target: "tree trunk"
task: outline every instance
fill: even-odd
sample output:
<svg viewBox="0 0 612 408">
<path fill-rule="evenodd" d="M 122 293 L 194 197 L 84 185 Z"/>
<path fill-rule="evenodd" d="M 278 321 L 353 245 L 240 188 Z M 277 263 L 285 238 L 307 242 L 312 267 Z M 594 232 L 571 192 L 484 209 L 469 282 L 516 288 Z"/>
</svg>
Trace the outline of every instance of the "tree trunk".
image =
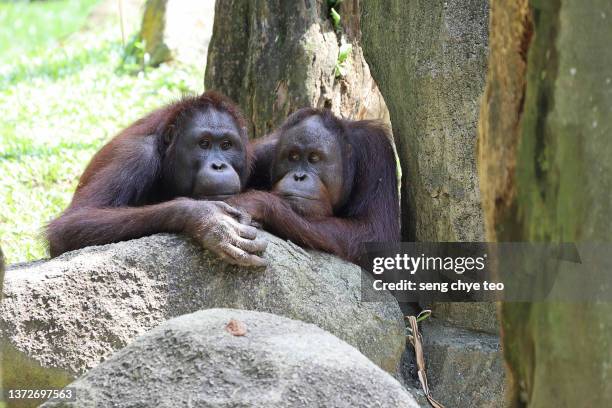
<svg viewBox="0 0 612 408">
<path fill-rule="evenodd" d="M 5 266 L 5 262 L 3 253 L 1 247 L 0 250 L 0 300 L 2 299 L 3 289 L 4 278 Z"/>
<path fill-rule="evenodd" d="M 612 174 L 610 133 L 612 129 L 612 48 L 608 45 L 612 34 L 612 4 L 606 0 L 594 0 L 587 5 L 577 0 L 552 0 L 548 2 L 521 0 L 513 2 L 493 2 L 491 13 L 491 49 L 486 92 L 482 102 L 479 147 L 479 166 L 487 235 L 490 240 L 507 241 L 583 242 L 609 241 L 612 233 Z M 505 303 L 500 306 L 501 312 L 504 350 L 512 385 L 508 393 L 511 406 L 556 407 L 606 407 L 612 400 L 612 305 L 608 303 L 541 303 Z M 572 286 L 566 275 L 558 274 L 555 286 L 561 290 Z M 612 284 L 603 284 L 592 296 L 601 296 L 612 291 Z M 546 266 L 555 272 L 561 267 L 558 262 Z M 526 277 L 517 270 L 517 280 Z"/>
<path fill-rule="evenodd" d="M 479 100 L 484 89 L 487 53 L 487 32 L 488 6 L 486 0 L 419 1 L 391 0 L 361 0 L 362 44 L 366 59 L 388 105 L 403 172 L 402 191 L 403 237 L 410 241 L 483 241 L 484 231 L 476 168 L 476 144 Z"/>
<path fill-rule="evenodd" d="M 388 121 L 388 112 L 381 95 L 371 76 L 359 45 L 359 15 L 358 0 L 346 0 L 342 2 L 340 10 L 342 27 L 339 31 L 334 29 L 326 1 L 308 0 L 296 2 L 280 0 L 217 0 L 213 33 L 209 48 L 204 88 L 217 90 L 226 94 L 239 104 L 246 116 L 253 135 L 258 137 L 270 132 L 283 122 L 289 114 L 300 108 L 309 106 L 332 109 L 336 114 L 348 119 L 376 118 Z M 342 40 L 352 44 L 352 51 L 344 65 L 347 71 L 340 78 L 334 73 Z"/>
</svg>

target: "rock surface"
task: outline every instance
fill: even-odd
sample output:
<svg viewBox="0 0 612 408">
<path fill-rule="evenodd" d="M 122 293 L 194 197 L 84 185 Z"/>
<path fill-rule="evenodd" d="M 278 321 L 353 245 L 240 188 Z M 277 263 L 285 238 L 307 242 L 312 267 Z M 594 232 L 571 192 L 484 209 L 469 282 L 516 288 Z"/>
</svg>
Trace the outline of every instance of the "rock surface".
<svg viewBox="0 0 612 408">
<path fill-rule="evenodd" d="M 450 323 L 457 327 L 497 335 L 499 334 L 499 324 L 497 318 L 496 304 L 492 302 L 487 303 L 483 302 L 465 302 L 457 303 L 447 302 L 441 303 L 434 303 L 431 307 L 432 312 L 435 317 Z"/>
<path fill-rule="evenodd" d="M 49 402 L 42 407 L 74 406 L 84 407 L 136 406 L 161 407 L 194 406 L 219 407 L 235 406 L 254 407 L 309 407 L 322 406 L 345 407 L 419 407 L 414 399 L 395 379 L 375 365 L 354 348 L 316 326 L 266 313 L 228 309 L 211 309 L 179 317 L 166 322 L 152 330 L 73 383 L 78 400 L 70 404 Z M 226 327 L 232 318 L 247 330 L 243 336 L 232 335 Z"/>
<path fill-rule="evenodd" d="M 363 52 L 388 107 L 403 174 L 402 187 L 402 235 L 405 240 L 442 242 L 451 241 L 485 241 L 483 220 L 476 162 L 477 129 L 480 99 L 484 89 L 488 50 L 488 4 L 486 0 L 411 2 L 410 7 L 400 0 L 362 0 L 360 4 Z M 423 329 L 429 381 L 434 397 L 447 406 L 458 407 L 503 407 L 502 387 L 504 372 L 497 334 L 496 312 L 494 304 L 440 303 L 431 306 L 435 316 L 448 322 L 425 323 Z"/>
<path fill-rule="evenodd" d="M 403 235 L 406 240 L 431 241 L 484 241 L 484 231 L 476 165 L 476 146 L 479 103 L 484 87 L 487 57 L 488 17 L 488 0 L 463 0 L 411 2 L 409 8 L 404 0 L 361 0 L 361 14 L 362 48 L 372 74 L 388 106 L 403 173 L 402 191 Z"/>
<path fill-rule="evenodd" d="M 428 382 L 434 398 L 447 407 L 460 408 L 499 408 L 504 406 L 504 375 L 503 358 L 498 337 L 494 335 L 476 332 L 455 327 L 437 319 L 428 319 L 422 323 L 423 344 L 427 370 Z"/>
<path fill-rule="evenodd" d="M 584 301 L 513 302 L 502 303 L 500 309 L 503 331 L 503 345 L 510 376 L 508 398 L 511 405 L 543 408 L 608 406 L 612 400 L 612 315 L 609 244 L 612 233 L 612 145 L 610 137 L 612 133 L 612 48 L 607 44 L 612 35 L 612 2 L 605 0 L 592 0 L 588 4 L 575 0 L 544 2 L 521 0 L 510 2 L 491 2 L 491 51 L 486 91 L 482 106 L 479 146 L 479 164 L 489 240 L 513 242 L 574 242 L 585 244 L 596 250 L 590 259 L 581 254 L 583 265 L 603 279 L 590 279 L 588 273 L 576 273 L 569 262 L 544 262 L 537 276 L 556 276 L 552 295 L 558 299 L 574 299 L 580 295 Z M 514 278 L 518 281 L 537 285 L 543 283 L 532 275 L 532 269 L 526 266 L 517 268 Z M 607 247 L 594 247 L 592 243 L 606 243 Z"/>
<path fill-rule="evenodd" d="M 402 315 L 396 301 L 386 293 L 384 302 L 360 302 L 361 271 L 358 267 L 326 254 L 307 252 L 291 243 L 262 232 L 270 241 L 264 257 L 271 262 L 267 269 L 241 269 L 227 264 L 182 237 L 171 235 L 158 235 L 111 245 L 87 248 L 69 253 L 49 261 L 15 266 L 7 271 L 4 292 L 5 298 L 0 307 L 0 335 L 19 351 L 46 367 L 60 368 L 74 375 L 80 374 L 130 342 L 133 338 L 169 318 L 207 308 L 224 307 L 264 311 L 316 324 L 354 346 L 387 372 L 396 373 L 405 343 Z"/>
<path fill-rule="evenodd" d="M 322 108 L 327 107 L 347 119 L 375 118 L 388 122 L 388 112 L 377 86 L 371 76 L 359 43 L 359 0 L 344 0 L 339 7 L 342 29 L 335 32 L 326 1 L 316 0 L 293 1 L 275 0 L 218 0 L 216 4 L 215 23 L 209 49 L 205 80 L 205 89 L 216 89 L 226 94 L 238 103 L 245 113 L 253 135 L 258 137 L 268 133 L 284 121 L 287 115 L 300 108 L 310 106 Z M 335 67 L 338 60 L 340 45 L 343 41 L 352 45 L 352 51 L 344 64 L 346 71 L 342 78 L 336 78 Z"/>
</svg>

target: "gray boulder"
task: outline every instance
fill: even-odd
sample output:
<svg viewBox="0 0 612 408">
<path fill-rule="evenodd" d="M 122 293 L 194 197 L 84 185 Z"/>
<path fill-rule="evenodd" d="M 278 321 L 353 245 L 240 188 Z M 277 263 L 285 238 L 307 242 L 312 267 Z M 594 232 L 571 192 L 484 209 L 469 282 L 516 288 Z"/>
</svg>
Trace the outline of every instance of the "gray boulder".
<svg viewBox="0 0 612 408">
<path fill-rule="evenodd" d="M 457 327 L 497 335 L 499 332 L 499 324 L 497 320 L 496 303 L 476 302 L 454 303 L 450 302 L 448 303 L 435 303 L 430 306 L 434 316 L 440 319 L 450 323 Z"/>
<path fill-rule="evenodd" d="M 269 312 L 315 324 L 354 346 L 381 368 L 391 373 L 396 373 L 405 343 L 402 315 L 396 300 L 384 293 L 384 302 L 360 302 L 361 270 L 356 266 L 326 254 L 305 251 L 295 245 L 262 232 L 270 243 L 264 256 L 271 264 L 265 269 L 243 269 L 226 264 L 212 254 L 182 237 L 171 235 L 158 235 L 111 245 L 87 248 L 69 253 L 49 261 L 14 266 L 7 271 L 4 292 L 5 299 L 0 305 L 0 335 L 4 342 L 44 367 L 59 368 L 75 376 L 95 366 L 114 351 L 124 347 L 134 338 L 167 319 L 203 309 L 225 307 Z"/>
<path fill-rule="evenodd" d="M 155 328 L 71 384 L 77 397 L 73 402 L 48 402 L 42 407 L 114 407 L 118 406 L 143 407 L 318 407 L 419 407 L 415 401 L 392 376 L 380 369 L 354 348 L 316 326 L 266 313 L 228 309 L 210 309 L 172 319 Z"/>
<path fill-rule="evenodd" d="M 458 328 L 438 319 L 433 318 L 422 322 L 423 346 L 429 385 L 434 397 L 441 403 L 448 407 L 463 408 L 477 407 L 482 408 L 498 408 L 504 406 L 504 389 L 505 377 L 503 357 L 498 336 L 491 334 Z"/>
<path fill-rule="evenodd" d="M 488 0 L 411 1 L 409 7 L 404 0 L 361 0 L 360 5 L 361 45 L 372 74 L 381 91 L 389 111 L 404 178 L 402 182 L 402 222 L 404 239 L 423 241 L 484 241 L 484 230 L 476 163 L 477 126 L 479 114 L 479 101 L 484 89 L 488 50 Z"/>
</svg>

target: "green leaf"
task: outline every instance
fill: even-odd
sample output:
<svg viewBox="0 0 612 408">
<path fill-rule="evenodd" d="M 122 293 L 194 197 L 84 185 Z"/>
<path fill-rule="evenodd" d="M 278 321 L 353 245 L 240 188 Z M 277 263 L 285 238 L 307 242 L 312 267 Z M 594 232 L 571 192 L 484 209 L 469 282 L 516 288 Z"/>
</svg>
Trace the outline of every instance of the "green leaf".
<svg viewBox="0 0 612 408">
<path fill-rule="evenodd" d="M 341 18 L 339 13 L 332 7 L 330 10 L 330 15 L 332 19 L 333 24 L 336 29 L 338 29 L 340 28 L 340 24 Z"/>
<path fill-rule="evenodd" d="M 335 66 L 334 73 L 336 78 L 340 78 L 345 76 L 347 72 L 346 67 L 344 64 L 336 63 Z"/>
<path fill-rule="evenodd" d="M 352 50 L 352 45 L 349 43 L 345 43 L 340 46 L 338 57 L 338 62 L 341 63 L 345 62 L 350 54 Z"/>
</svg>

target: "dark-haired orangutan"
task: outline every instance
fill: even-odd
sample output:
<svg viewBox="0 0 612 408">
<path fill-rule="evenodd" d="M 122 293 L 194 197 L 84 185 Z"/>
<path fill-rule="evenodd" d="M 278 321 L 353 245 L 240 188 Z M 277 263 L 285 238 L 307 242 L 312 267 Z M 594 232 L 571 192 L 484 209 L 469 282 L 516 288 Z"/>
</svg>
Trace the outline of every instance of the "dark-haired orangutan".
<svg viewBox="0 0 612 408">
<path fill-rule="evenodd" d="M 256 238 L 257 230 L 250 225 L 250 216 L 219 200 L 242 191 L 248 176 L 251 158 L 248 149 L 248 138 L 243 118 L 234 104 L 224 97 L 214 92 L 207 92 L 198 97 L 187 98 L 153 112 L 136 122 L 116 136 L 95 155 L 82 175 L 71 203 L 61 216 L 49 224 L 47 232 L 51 256 L 91 245 L 98 245 L 132 239 L 161 232 L 186 233 L 228 262 L 247 266 L 264 264 L 264 260 L 255 254 L 265 249 L 266 242 Z"/>
<path fill-rule="evenodd" d="M 385 127 L 374 121 L 351 121 L 338 119 L 329 111 L 306 108 L 294 113 L 273 135 L 256 143 L 255 149 L 259 158 L 258 167 L 271 162 L 269 192 L 251 191 L 229 198 L 227 202 L 246 211 L 266 229 L 273 233 L 303 246 L 332 253 L 356 263 L 361 254 L 364 242 L 396 242 L 400 240 L 396 163 L 390 139 Z M 254 180 L 250 184 L 266 188 L 261 182 Z"/>
</svg>

